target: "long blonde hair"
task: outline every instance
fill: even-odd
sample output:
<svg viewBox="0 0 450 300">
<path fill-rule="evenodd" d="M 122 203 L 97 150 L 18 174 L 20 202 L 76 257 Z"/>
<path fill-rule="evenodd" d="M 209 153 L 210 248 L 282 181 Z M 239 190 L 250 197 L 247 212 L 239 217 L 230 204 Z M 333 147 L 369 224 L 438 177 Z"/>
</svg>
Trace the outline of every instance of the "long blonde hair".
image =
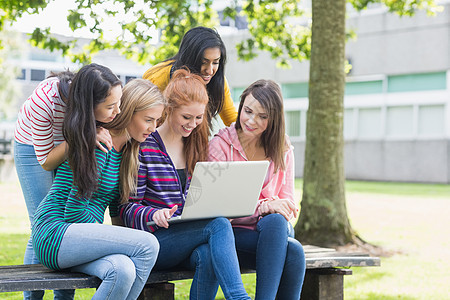
<svg viewBox="0 0 450 300">
<path fill-rule="evenodd" d="M 131 121 L 134 114 L 140 111 L 146 110 L 158 105 L 166 105 L 166 101 L 157 87 L 149 81 L 142 79 L 133 79 L 124 86 L 120 105 L 121 113 L 111 122 L 105 125 L 104 127 L 111 130 L 111 135 L 119 135 L 126 134 L 129 138 L 122 151 L 122 160 L 120 166 L 121 200 L 121 203 L 128 203 L 129 195 L 136 192 L 137 182 L 137 174 L 139 165 L 138 156 L 140 143 L 129 136 L 127 129 Z"/>
</svg>

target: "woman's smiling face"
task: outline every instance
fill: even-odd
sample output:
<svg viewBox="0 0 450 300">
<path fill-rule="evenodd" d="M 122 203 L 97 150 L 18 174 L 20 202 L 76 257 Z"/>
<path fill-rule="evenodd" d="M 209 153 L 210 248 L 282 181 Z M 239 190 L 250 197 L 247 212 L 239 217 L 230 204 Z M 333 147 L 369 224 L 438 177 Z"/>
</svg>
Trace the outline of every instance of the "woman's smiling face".
<svg viewBox="0 0 450 300">
<path fill-rule="evenodd" d="M 206 105 L 198 102 L 194 102 L 188 105 L 183 105 L 179 107 L 174 109 L 170 115 L 167 121 L 170 122 L 170 126 L 173 132 L 182 136 L 183 137 L 188 137 L 195 128 L 203 122 Z"/>
<path fill-rule="evenodd" d="M 208 84 L 219 68 L 219 64 L 221 56 L 221 52 L 219 48 L 206 48 L 203 54 L 202 64 L 200 70 L 200 75 L 206 84 Z"/>
<path fill-rule="evenodd" d="M 112 121 L 116 116 L 116 115 L 120 113 L 120 102 L 122 94 L 122 87 L 119 85 L 115 85 L 117 86 L 112 87 L 110 92 L 103 102 L 99 103 L 94 109 L 94 115 L 96 120 L 103 123 L 108 123 Z"/>
</svg>

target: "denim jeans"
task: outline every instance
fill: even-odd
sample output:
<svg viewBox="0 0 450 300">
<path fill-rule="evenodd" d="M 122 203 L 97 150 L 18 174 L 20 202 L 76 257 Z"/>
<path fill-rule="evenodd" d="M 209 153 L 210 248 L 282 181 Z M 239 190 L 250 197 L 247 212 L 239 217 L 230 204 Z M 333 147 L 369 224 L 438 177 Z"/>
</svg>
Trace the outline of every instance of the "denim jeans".
<svg viewBox="0 0 450 300">
<path fill-rule="evenodd" d="M 256 269 L 256 290 L 255 299 L 259 300 L 264 299 L 293 299 L 297 300 L 300 299 L 301 290 L 305 274 L 306 263 L 302 245 L 296 240 L 290 236 L 292 227 L 281 214 L 271 214 L 262 218 L 257 225 L 256 231 L 242 228 L 234 228 L 236 247 L 241 267 Z"/>
<path fill-rule="evenodd" d="M 155 265 L 155 270 L 169 269 L 176 266 L 182 265 L 195 269 L 195 273 L 190 292 L 190 299 L 214 299 L 216 294 L 219 283 L 224 293 L 226 299 L 250 299 L 245 290 L 242 281 L 236 251 L 234 244 L 234 238 L 230 222 L 224 218 L 218 218 L 211 220 L 204 220 L 170 224 L 169 229 L 161 228 L 154 233 L 160 244 L 160 250 L 157 261 Z"/>
<path fill-rule="evenodd" d="M 144 231 L 117 226 L 89 223 L 75 223 L 70 225 L 63 237 L 57 258 L 59 267 L 68 268 L 74 272 L 80 272 L 99 277 L 102 282 L 92 299 L 105 300 L 137 299 L 141 292 L 155 263 L 159 249 L 158 241 L 152 234 Z"/>
<path fill-rule="evenodd" d="M 47 194 L 52 185 L 54 176 L 54 171 L 47 171 L 43 169 L 37 160 L 33 146 L 20 143 L 14 140 L 14 153 L 15 167 L 20 183 L 27 208 L 28 213 L 31 226 L 33 225 L 34 219 L 34 214 L 38 206 Z M 31 238 L 31 236 L 25 249 L 24 264 L 36 264 L 40 263 L 34 252 Z M 74 290 L 54 290 L 54 299 L 59 300 L 70 300 L 74 298 Z M 30 299 L 34 300 L 43 299 L 44 291 L 35 291 L 31 292 L 27 291 L 24 294 L 24 299 Z"/>
</svg>

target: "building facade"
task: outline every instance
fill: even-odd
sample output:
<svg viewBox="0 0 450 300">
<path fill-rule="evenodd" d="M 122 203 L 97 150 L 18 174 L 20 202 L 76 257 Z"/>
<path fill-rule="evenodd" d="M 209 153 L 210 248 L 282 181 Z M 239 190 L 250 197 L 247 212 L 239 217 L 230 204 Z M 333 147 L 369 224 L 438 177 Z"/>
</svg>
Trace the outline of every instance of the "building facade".
<svg viewBox="0 0 450 300">
<path fill-rule="evenodd" d="M 346 57 L 353 67 L 347 77 L 344 101 L 345 174 L 348 179 L 363 180 L 450 183 L 450 147 L 449 143 L 450 129 L 450 47 L 449 43 L 450 31 L 450 3 L 443 1 L 444 11 L 431 18 L 421 11 L 413 17 L 401 17 L 389 13 L 383 7 L 374 7 L 360 13 L 350 13 L 347 22 L 347 28 L 355 31 L 357 38 L 347 42 Z M 306 127 L 306 114 L 308 107 L 308 87 L 309 63 L 292 62 L 293 67 L 289 70 L 277 69 L 267 54 L 261 54 L 256 60 L 249 62 L 237 61 L 237 57 L 232 45 L 246 35 L 242 32 L 226 38 L 229 51 L 229 62 L 227 66 L 227 77 L 233 90 L 236 101 L 244 88 L 259 78 L 273 79 L 281 85 L 285 101 L 286 128 L 295 146 L 296 168 L 296 176 L 302 178 Z"/>
</svg>

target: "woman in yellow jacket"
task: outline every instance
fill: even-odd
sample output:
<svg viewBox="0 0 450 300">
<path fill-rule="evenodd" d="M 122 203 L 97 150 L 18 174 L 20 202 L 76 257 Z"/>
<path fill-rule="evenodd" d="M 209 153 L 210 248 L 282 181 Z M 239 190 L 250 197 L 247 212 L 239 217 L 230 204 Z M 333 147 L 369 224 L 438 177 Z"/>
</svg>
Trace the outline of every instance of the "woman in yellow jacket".
<svg viewBox="0 0 450 300">
<path fill-rule="evenodd" d="M 226 61 L 226 51 L 225 46 L 220 36 L 214 29 L 203 27 L 195 27 L 186 32 L 181 42 L 178 53 L 174 56 L 152 67 L 146 71 L 143 77 L 158 86 L 161 91 L 165 89 L 174 71 L 184 66 L 188 67 L 192 72 L 200 75 L 206 84 L 209 97 L 208 112 L 208 122 L 211 129 L 211 121 L 218 113 L 225 125 L 229 126 L 232 122 L 236 121 L 237 111 L 233 103 L 229 87 L 226 79 L 224 75 L 224 69 Z"/>
</svg>

